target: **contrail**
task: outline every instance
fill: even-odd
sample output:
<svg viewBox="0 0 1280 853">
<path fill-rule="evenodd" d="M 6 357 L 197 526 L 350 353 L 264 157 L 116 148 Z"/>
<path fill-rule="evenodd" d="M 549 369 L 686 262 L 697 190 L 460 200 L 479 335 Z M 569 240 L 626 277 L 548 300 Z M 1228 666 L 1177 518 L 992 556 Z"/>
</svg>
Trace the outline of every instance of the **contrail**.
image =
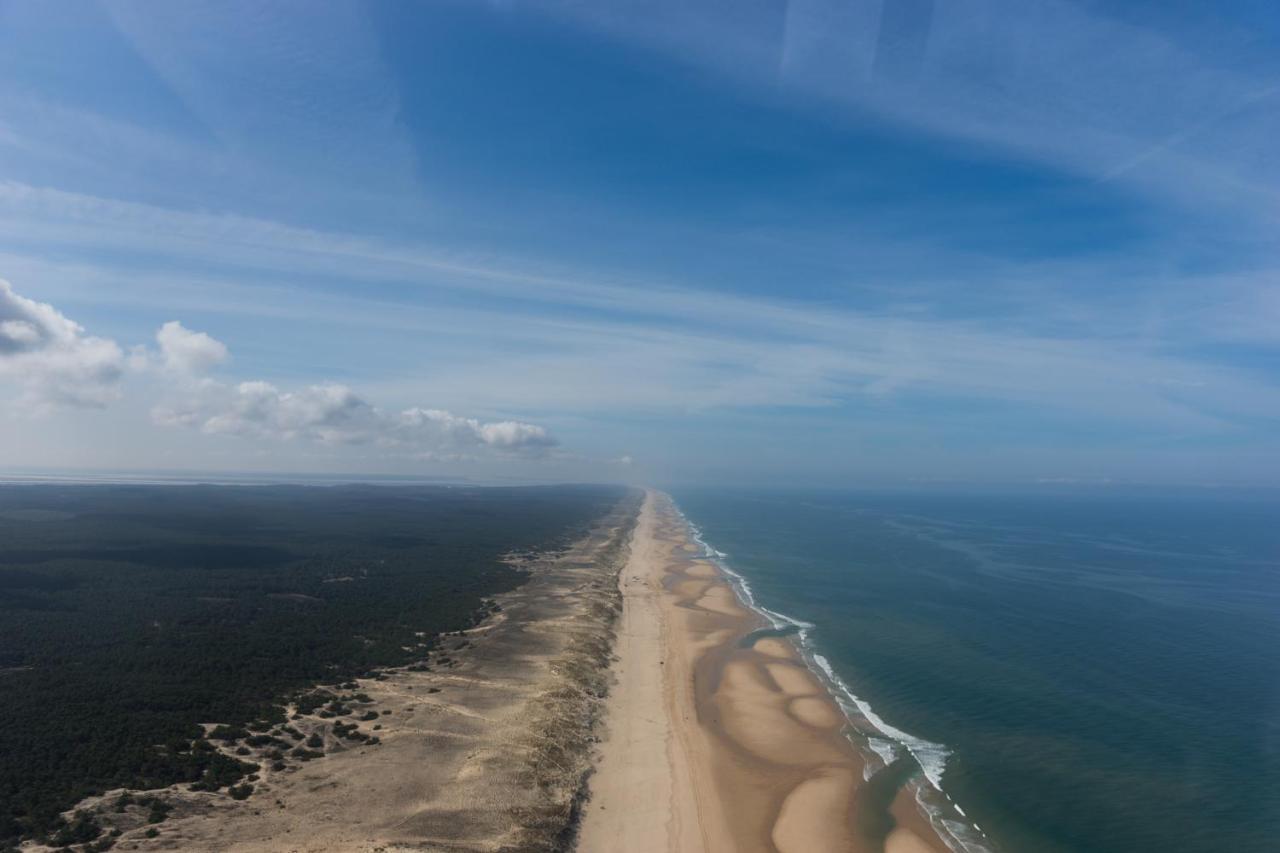
<svg viewBox="0 0 1280 853">
<path fill-rule="evenodd" d="M 1171 134 L 1161 141 L 1109 170 L 1097 182 L 1106 183 L 1130 171 L 1156 155 L 1178 145 L 1187 139 L 1210 127 L 1271 96 L 1280 91 L 1280 83 L 1275 83 L 1265 88 L 1247 96 L 1237 103 L 1220 112 L 1193 123 Z"/>
</svg>

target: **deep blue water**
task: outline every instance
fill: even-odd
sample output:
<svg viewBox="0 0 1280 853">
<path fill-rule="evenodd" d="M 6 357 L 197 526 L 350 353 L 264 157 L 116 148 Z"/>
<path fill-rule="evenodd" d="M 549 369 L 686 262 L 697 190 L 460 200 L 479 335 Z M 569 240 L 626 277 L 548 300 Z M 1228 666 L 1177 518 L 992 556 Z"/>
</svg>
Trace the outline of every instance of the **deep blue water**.
<svg viewBox="0 0 1280 853">
<path fill-rule="evenodd" d="M 1144 491 L 999 494 L 902 494 L 676 489 L 672 496 L 709 543 L 749 582 L 760 605 L 814 624 L 807 638 L 852 690 L 895 728 L 947 748 L 942 787 L 1005 853 L 1221 853 L 1270 853 L 1280 849 L 1280 503 L 1275 496 Z"/>
</svg>

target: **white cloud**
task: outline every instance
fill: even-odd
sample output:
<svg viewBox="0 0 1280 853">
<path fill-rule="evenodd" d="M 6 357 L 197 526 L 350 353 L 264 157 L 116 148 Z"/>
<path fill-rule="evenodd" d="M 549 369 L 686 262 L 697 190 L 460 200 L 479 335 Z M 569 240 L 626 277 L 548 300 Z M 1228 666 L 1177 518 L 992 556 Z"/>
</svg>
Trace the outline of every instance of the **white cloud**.
<svg viewBox="0 0 1280 853">
<path fill-rule="evenodd" d="M 395 420 L 395 433 L 401 440 L 411 443 L 439 438 L 459 447 L 473 446 L 506 452 L 539 453 L 557 445 L 557 441 L 542 426 L 514 421 L 505 421 L 484 423 L 472 418 L 462 418 L 444 410 L 412 408 L 400 413 Z"/>
<path fill-rule="evenodd" d="M 60 345 L 72 344 L 84 331 L 82 327 L 67 318 L 50 305 L 33 301 L 17 294 L 7 281 L 0 280 L 0 354 L 11 355 L 29 353 Z"/>
<path fill-rule="evenodd" d="M 34 301 L 17 294 L 7 281 L 0 280 L 0 378 L 16 381 L 24 389 L 21 401 L 24 408 L 44 408 L 57 405 L 102 406 L 119 396 L 118 383 L 124 371 L 125 356 L 115 341 L 86 335 L 83 328 L 50 305 Z"/>
<path fill-rule="evenodd" d="M 28 320 L 6 320 L 0 323 L 0 349 L 7 350 L 11 348 L 15 351 L 32 348 L 38 345 L 41 339 L 40 329 Z"/>
<path fill-rule="evenodd" d="M 516 421 L 483 422 L 439 409 L 411 408 L 395 414 L 383 413 L 343 384 L 319 384 L 297 391 L 283 391 L 266 382 L 243 382 L 233 387 L 206 381 L 179 403 L 166 403 L 153 409 L 153 421 L 162 426 L 195 428 L 207 433 L 279 440 L 303 440 L 329 445 L 352 445 L 369 444 L 406 453 L 420 459 L 462 459 L 479 450 L 504 455 L 539 456 L 559 443 L 542 426 Z"/>
<path fill-rule="evenodd" d="M 542 427 L 525 423 L 510 421 L 494 422 L 479 425 L 478 435 L 483 443 L 492 447 L 504 449 L 551 446 L 554 442 Z"/>
<path fill-rule="evenodd" d="M 483 422 L 438 409 L 413 408 L 394 414 L 385 414 L 343 384 L 319 384 L 297 391 L 283 391 L 266 382 L 243 382 L 233 387 L 214 382 L 204 382 L 182 402 L 164 404 L 153 409 L 153 421 L 162 426 L 195 428 L 207 434 L 232 435 L 283 441 L 300 440 L 329 445 L 372 445 L 428 460 L 471 458 L 471 453 L 487 451 L 501 455 L 539 456 L 559 444 L 543 426 L 515 421 Z"/>
<path fill-rule="evenodd" d="M 340 385 L 314 385 L 295 392 L 281 391 L 269 382 L 249 381 L 230 387 L 217 383 L 205 383 L 184 405 L 159 407 L 155 420 L 164 425 L 196 426 L 206 433 L 285 439 L 303 439 L 328 444 L 362 444 L 374 440 L 378 434 L 378 417 L 373 407 L 348 388 Z"/>
<path fill-rule="evenodd" d="M 60 404 L 101 407 L 120 397 L 120 381 L 128 368 L 157 380 L 164 402 L 152 408 L 152 422 L 163 427 L 185 427 L 209 434 L 286 441 L 301 441 L 333 446 L 369 444 L 419 459 L 467 459 L 475 453 L 537 457 L 559 444 L 543 426 L 512 420 L 485 422 L 435 408 L 411 408 L 395 414 L 384 413 L 345 384 L 314 384 L 298 390 L 283 390 L 265 381 L 245 381 L 232 385 L 199 375 L 230 358 L 226 345 L 205 333 L 191 330 L 178 321 L 167 321 L 155 334 L 159 352 L 138 346 L 129 358 L 114 340 L 86 335 L 84 329 L 50 305 L 19 296 L 6 281 L 0 280 L 0 380 L 13 379 L 23 387 L 22 408 L 47 408 Z M 165 370 L 148 370 L 158 364 Z"/>
<path fill-rule="evenodd" d="M 179 321 L 168 321 L 158 330 L 155 337 L 159 345 L 163 362 L 167 368 L 187 373 L 201 373 L 227 360 L 229 352 L 224 344 L 205 333 L 188 330 Z"/>
</svg>

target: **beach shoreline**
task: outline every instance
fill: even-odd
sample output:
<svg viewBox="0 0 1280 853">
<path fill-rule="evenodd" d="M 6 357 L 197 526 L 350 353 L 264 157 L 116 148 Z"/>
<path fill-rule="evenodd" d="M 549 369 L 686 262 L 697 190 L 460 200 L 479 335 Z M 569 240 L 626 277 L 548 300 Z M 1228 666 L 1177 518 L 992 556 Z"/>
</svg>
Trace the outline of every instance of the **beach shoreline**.
<svg viewBox="0 0 1280 853">
<path fill-rule="evenodd" d="M 849 718 L 799 648 L 741 594 L 733 579 L 704 554 L 689 525 L 667 495 L 649 490 L 634 533 L 629 561 L 619 576 L 624 605 L 615 650 L 615 685 L 606 704 L 606 728 L 581 825 L 577 849 L 582 853 L 638 851 L 720 851 L 946 853 L 949 849 L 915 806 L 913 786 L 903 778 L 886 790 L 884 774 L 867 773 L 867 762 L 848 735 Z"/>
</svg>

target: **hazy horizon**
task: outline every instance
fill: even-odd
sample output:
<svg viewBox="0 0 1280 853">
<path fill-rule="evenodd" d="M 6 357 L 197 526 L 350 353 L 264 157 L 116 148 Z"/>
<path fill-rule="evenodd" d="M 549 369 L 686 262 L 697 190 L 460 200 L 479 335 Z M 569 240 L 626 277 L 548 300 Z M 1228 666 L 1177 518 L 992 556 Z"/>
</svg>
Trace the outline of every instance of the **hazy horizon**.
<svg viewBox="0 0 1280 853">
<path fill-rule="evenodd" d="M 696 0 L 445 3 L 173 3 L 0 4 L 0 470 L 403 477 L 468 481 L 920 486 L 924 484 L 1275 486 L 1280 468 L 1280 188 L 1279 19 L 1266 3 L 1174 4 L 1096 0 L 765 0 L 736 4 Z"/>
<path fill-rule="evenodd" d="M 934 496 L 1020 495 L 1087 499 L 1116 498 L 1167 501 L 1210 499 L 1245 500 L 1268 504 L 1280 499 L 1280 488 L 1269 484 L 1207 483 L 1176 484 L 1117 480 L 1080 480 L 1045 478 L 1034 480 L 946 480 L 938 478 L 851 480 L 847 478 L 778 483 L 760 479 L 743 479 L 643 481 L 635 478 L 601 479 L 564 479 L 472 474 L 388 473 L 359 472 L 202 469 L 134 469 L 48 468 L 15 466 L 0 469 L 0 485 L 91 485 L 332 486 L 363 485 L 397 487 L 423 487 L 438 486 L 479 488 L 625 485 L 639 489 L 703 493 L 793 495 L 803 501 L 807 496 L 833 494 L 875 496 L 905 495 Z"/>
</svg>

